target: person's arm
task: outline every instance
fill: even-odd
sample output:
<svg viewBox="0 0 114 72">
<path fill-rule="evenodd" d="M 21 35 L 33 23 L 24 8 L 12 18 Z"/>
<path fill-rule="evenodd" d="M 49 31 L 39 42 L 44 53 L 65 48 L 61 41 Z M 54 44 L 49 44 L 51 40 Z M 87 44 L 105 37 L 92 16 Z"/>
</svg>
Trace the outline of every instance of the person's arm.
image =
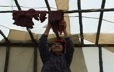
<svg viewBox="0 0 114 72">
<path fill-rule="evenodd" d="M 70 38 L 68 33 L 66 29 L 66 22 L 65 24 L 64 31 L 63 32 L 65 37 L 66 45 L 66 49 L 65 56 L 66 60 L 70 67 L 71 62 L 73 57 L 74 47 L 72 40 Z"/>
<path fill-rule="evenodd" d="M 39 44 L 38 44 L 39 46 L 39 50 L 42 61 L 44 63 L 47 61 L 50 55 L 49 49 L 47 41 L 48 35 L 51 27 L 49 23 L 48 26 L 47 25 L 46 29 L 39 40 Z"/>
<path fill-rule="evenodd" d="M 44 35 L 47 35 L 47 37 L 51 28 L 51 24 L 49 23 L 47 26 L 45 32 L 44 30 Z"/>
<path fill-rule="evenodd" d="M 66 29 L 67 25 L 66 27 L 66 21 L 64 20 L 62 20 L 61 25 L 65 26 L 64 27 L 63 30 L 64 28 L 63 32 L 65 37 L 69 37 L 69 35 Z"/>
</svg>

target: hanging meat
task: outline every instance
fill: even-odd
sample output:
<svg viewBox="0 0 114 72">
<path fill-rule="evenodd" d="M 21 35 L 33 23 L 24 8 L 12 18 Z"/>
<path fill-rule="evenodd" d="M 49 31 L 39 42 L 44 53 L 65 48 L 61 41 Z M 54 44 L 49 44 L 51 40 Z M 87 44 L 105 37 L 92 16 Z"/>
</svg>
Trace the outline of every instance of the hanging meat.
<svg viewBox="0 0 114 72">
<path fill-rule="evenodd" d="M 30 9 L 27 11 L 13 11 L 13 17 L 14 23 L 12 23 L 18 26 L 30 28 L 32 29 L 34 24 L 32 20 L 34 17 L 34 19 L 39 21 L 40 19 L 41 23 L 45 21 L 46 17 L 46 11 L 35 11 L 34 9 Z"/>
<path fill-rule="evenodd" d="M 59 34 L 63 34 L 62 33 L 64 29 L 64 23 L 66 22 L 63 22 L 64 18 L 64 14 L 62 10 L 57 10 L 59 11 L 50 11 L 49 14 L 49 22 L 51 25 L 54 33 L 57 33 L 58 32 Z"/>
</svg>

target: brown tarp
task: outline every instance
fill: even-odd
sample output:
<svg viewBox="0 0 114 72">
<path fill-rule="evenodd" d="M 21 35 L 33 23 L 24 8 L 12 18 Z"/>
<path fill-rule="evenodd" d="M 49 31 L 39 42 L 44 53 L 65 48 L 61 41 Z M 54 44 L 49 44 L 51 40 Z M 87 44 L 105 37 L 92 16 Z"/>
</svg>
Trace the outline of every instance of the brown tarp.
<svg viewBox="0 0 114 72">
<path fill-rule="evenodd" d="M 99 38 L 99 42 L 97 43 L 102 44 L 114 44 L 114 37 L 113 39 L 114 35 L 113 33 L 101 33 Z M 93 43 L 95 43 L 96 39 L 96 33 L 85 33 L 84 35 L 84 39 L 85 39 Z M 106 49 L 112 52 L 114 52 L 114 47 L 105 47 Z"/>
</svg>

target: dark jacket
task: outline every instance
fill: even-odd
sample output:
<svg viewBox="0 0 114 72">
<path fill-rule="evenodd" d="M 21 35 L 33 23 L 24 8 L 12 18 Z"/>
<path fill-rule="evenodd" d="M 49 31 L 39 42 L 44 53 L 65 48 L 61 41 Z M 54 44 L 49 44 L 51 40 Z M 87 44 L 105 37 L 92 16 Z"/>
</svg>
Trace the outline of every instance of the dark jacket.
<svg viewBox="0 0 114 72">
<path fill-rule="evenodd" d="M 48 36 L 43 34 L 39 40 L 39 48 L 40 54 L 43 64 L 43 66 L 41 72 L 71 72 L 70 67 L 70 66 L 72 59 L 74 50 L 73 43 L 70 39 L 69 37 L 65 38 L 66 42 L 66 52 L 63 54 L 59 56 L 54 55 L 54 54 L 49 51 L 49 47 L 47 42 L 47 38 Z"/>
</svg>

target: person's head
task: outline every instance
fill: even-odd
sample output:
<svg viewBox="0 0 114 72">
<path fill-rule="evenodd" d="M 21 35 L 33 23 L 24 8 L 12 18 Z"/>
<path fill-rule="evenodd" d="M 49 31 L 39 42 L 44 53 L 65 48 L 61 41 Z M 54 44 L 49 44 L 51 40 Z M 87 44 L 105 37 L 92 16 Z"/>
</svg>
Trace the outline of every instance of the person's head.
<svg viewBox="0 0 114 72">
<path fill-rule="evenodd" d="M 51 51 L 52 53 L 56 54 L 58 54 L 56 53 L 61 54 L 65 52 L 66 45 L 65 47 L 65 41 L 62 39 L 58 40 L 54 40 L 52 43 Z"/>
</svg>

